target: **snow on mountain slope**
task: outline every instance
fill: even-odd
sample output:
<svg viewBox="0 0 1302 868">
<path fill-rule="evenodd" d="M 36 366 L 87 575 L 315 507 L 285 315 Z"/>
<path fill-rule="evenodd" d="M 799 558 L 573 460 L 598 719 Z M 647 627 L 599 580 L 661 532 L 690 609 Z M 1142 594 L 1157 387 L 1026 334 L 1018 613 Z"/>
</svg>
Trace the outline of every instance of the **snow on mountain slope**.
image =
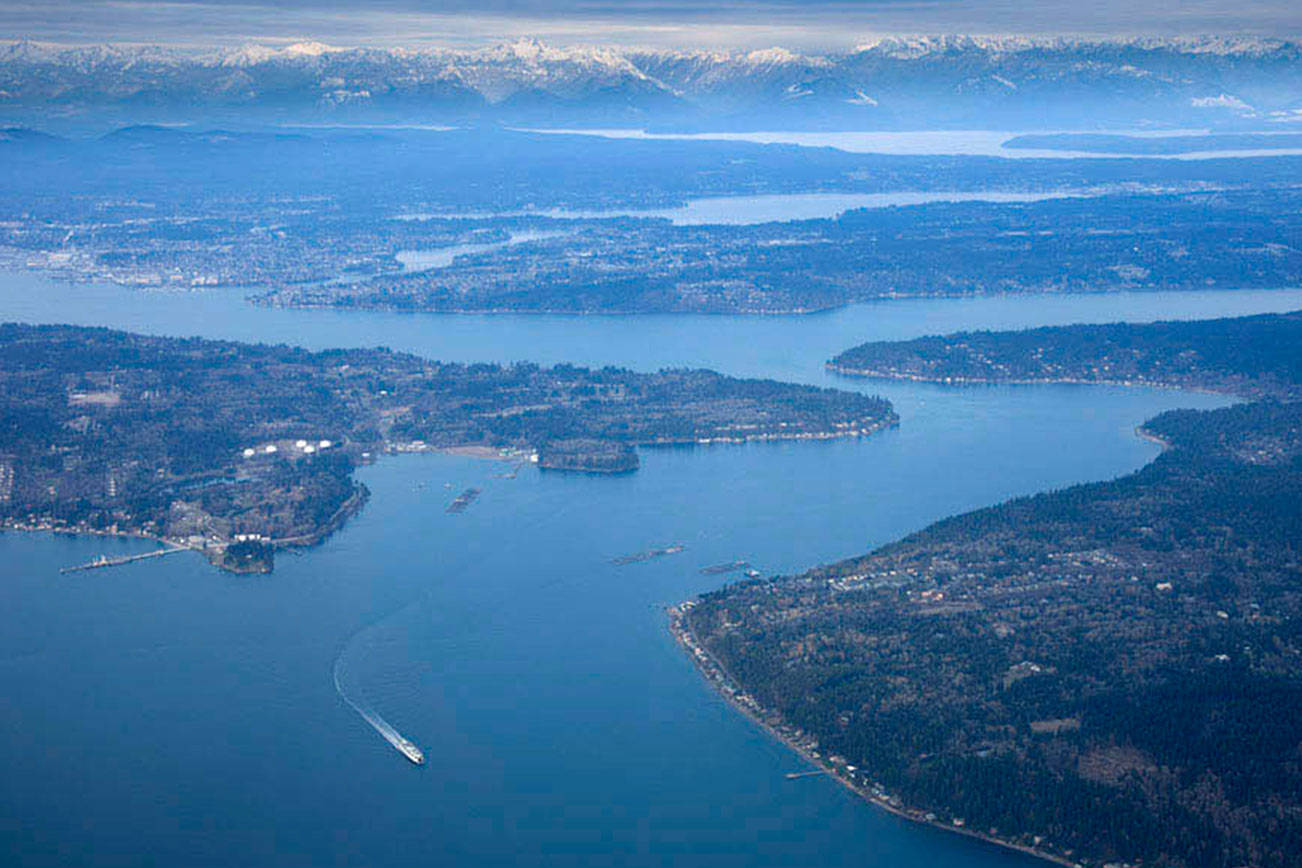
<svg viewBox="0 0 1302 868">
<path fill-rule="evenodd" d="M 813 57 L 776 47 L 748 52 L 658 51 L 595 46 L 559 47 L 527 39 L 475 50 L 343 48 L 310 41 L 280 46 L 252 44 L 228 51 L 189 52 L 171 48 L 110 46 L 71 47 L 24 42 L 0 45 L 0 123 L 41 112 L 122 120 L 239 116 L 299 120 L 339 117 L 420 121 L 549 119 L 579 124 L 596 120 L 647 124 L 824 127 L 1004 125 L 1014 127 L 1263 122 L 1302 106 L 1302 46 L 1292 42 L 1231 38 L 1096 40 L 939 36 L 882 39 L 840 54 Z"/>
</svg>

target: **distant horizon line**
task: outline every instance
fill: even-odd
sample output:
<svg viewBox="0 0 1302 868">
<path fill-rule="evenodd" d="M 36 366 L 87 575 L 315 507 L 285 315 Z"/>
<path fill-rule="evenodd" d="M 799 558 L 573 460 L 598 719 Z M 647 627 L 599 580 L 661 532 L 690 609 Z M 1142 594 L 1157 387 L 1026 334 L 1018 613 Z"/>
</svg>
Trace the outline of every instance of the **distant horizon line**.
<svg viewBox="0 0 1302 868">
<path fill-rule="evenodd" d="M 431 41 L 368 40 L 347 44 L 306 36 L 260 36 L 207 42 L 112 39 L 64 40 L 0 35 L 0 47 L 9 48 L 25 46 L 62 51 L 74 51 L 100 48 L 146 50 L 198 57 L 207 54 L 230 55 L 246 49 L 265 49 L 276 54 L 304 57 L 364 51 L 419 54 L 428 53 L 472 54 L 527 45 L 555 51 L 602 50 L 623 53 L 647 52 L 704 55 L 748 56 L 779 51 L 803 58 L 849 55 L 897 45 L 902 49 L 915 42 L 921 50 L 931 43 L 937 46 L 1014 50 L 1080 45 L 1108 45 L 1157 48 L 1218 49 L 1225 53 L 1264 49 L 1273 50 L 1302 45 L 1302 37 L 1271 36 L 1246 32 L 1173 34 L 1143 33 L 1105 35 L 1085 32 L 1037 33 L 951 31 L 947 32 L 904 32 L 874 35 L 852 44 L 821 49 L 793 48 L 776 42 L 763 47 L 731 46 L 671 46 L 662 44 L 560 39 L 526 35 L 486 37 L 471 44 L 454 41 L 439 44 Z"/>
</svg>

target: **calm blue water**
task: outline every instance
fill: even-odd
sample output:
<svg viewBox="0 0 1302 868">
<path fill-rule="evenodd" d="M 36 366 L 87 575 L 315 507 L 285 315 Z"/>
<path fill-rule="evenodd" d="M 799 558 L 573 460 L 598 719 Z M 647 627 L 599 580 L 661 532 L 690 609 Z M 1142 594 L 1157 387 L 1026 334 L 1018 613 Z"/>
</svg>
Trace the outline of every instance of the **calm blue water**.
<svg viewBox="0 0 1302 868">
<path fill-rule="evenodd" d="M 427 249 L 418 249 L 398 251 L 395 256 L 405 272 L 410 273 L 419 272 L 449 266 L 459 256 L 484 252 L 507 246 L 557 236 L 565 233 L 547 231 L 522 231 L 510 233 L 506 241 L 490 243 L 467 243 Z"/>
<path fill-rule="evenodd" d="M 802 382 L 830 382 L 821 367 L 831 355 L 865 340 L 903 338 L 967 329 L 1021 328 L 1047 324 L 1205 318 L 1302 309 L 1302 289 L 1045 295 L 884 301 L 805 316 L 636 315 L 632 316 L 525 315 L 415 315 L 403 313 L 260 309 L 243 303 L 244 290 L 140 291 L 104 284 L 61 284 L 33 274 L 0 272 L 0 321 L 97 325 L 146 333 L 300 345 L 315 349 L 344 346 L 385 346 L 443 360 L 568 362 L 591 365 L 615 364 L 643 370 L 680 366 L 706 367 L 741 376 L 763 376 Z"/>
<path fill-rule="evenodd" d="M 1100 195 L 1105 191 L 1084 189 L 1072 192 L 1036 192 L 1024 193 L 995 191 L 975 192 L 803 193 L 719 196 L 689 199 L 683 206 L 651 209 L 626 208 L 595 210 L 546 209 L 536 211 L 428 213 L 402 215 L 402 219 L 433 219 L 474 216 L 480 218 L 511 217 L 535 215 L 563 219 L 598 219 L 618 217 L 661 218 L 681 226 L 712 225 L 755 225 L 764 223 L 836 218 L 849 210 L 912 206 L 934 203 L 972 202 L 1015 203 Z"/>
<path fill-rule="evenodd" d="M 1065 132 L 1053 130 L 1032 131 L 958 130 L 809 132 L 805 131 L 763 131 L 684 133 L 652 133 L 636 128 L 610 128 L 606 129 L 533 129 L 531 132 L 633 139 L 707 141 L 740 141 L 764 144 L 785 144 L 817 148 L 832 148 L 854 153 L 933 155 L 970 155 L 995 156 L 1013 159 L 1101 159 L 1116 158 L 1193 160 L 1215 158 L 1237 158 L 1302 155 L 1302 150 L 1293 148 L 1219 149 L 1168 155 L 1139 154 L 1131 155 L 1045 149 L 1004 148 L 1004 143 L 1015 136 L 1026 133 Z M 1207 130 L 1126 130 L 1096 131 L 1133 136 L 1149 136 L 1206 134 Z"/>
<path fill-rule="evenodd" d="M 861 803 L 826 779 L 784 780 L 798 761 L 715 698 L 666 634 L 663 606 L 719 584 L 698 567 L 743 557 L 767 571 L 789 571 L 866 550 L 943 516 L 1021 493 L 1127 472 L 1156 454 L 1132 427 L 1162 408 L 1223 404 L 1220 398 L 1165 392 L 1078 387 L 945 388 L 843 381 L 891 397 L 904 417 L 899 429 L 861 441 L 648 450 L 637 474 L 607 479 L 524 471 L 515 479 L 499 479 L 500 465 L 446 456 L 389 457 L 361 474 L 375 495 L 361 515 L 319 548 L 280 558 L 270 578 L 239 578 L 219 573 L 187 554 L 64 577 L 57 567 L 145 545 L 129 541 L 0 533 L 0 862 L 30 865 L 718 865 L 1015 866 L 1031 860 L 896 819 Z M 447 359 L 529 358 L 629 365 L 704 364 L 732 372 L 831 383 L 820 363 L 858 339 L 975 326 L 1280 310 L 1302 307 L 1302 293 L 1241 293 L 895 302 L 802 319 L 397 316 L 248 310 L 229 294 L 171 295 L 55 285 L 22 275 L 0 285 L 0 320 L 97 322 L 151 332 L 331 345 L 382 343 Z M 336 695 L 332 678 L 336 662 L 348 688 L 426 750 L 428 767 L 411 767 Z M 610 557 L 672 542 L 686 543 L 685 553 L 618 569 Z M 470 484 L 485 490 L 468 512 L 448 516 L 445 503 Z"/>
</svg>

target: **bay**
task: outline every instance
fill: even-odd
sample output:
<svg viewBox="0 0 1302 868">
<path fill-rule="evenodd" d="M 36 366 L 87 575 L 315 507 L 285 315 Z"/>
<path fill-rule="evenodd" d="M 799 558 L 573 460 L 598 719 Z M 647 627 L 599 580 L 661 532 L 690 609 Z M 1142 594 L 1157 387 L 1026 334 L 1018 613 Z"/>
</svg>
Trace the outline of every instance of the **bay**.
<svg viewBox="0 0 1302 868">
<path fill-rule="evenodd" d="M 1127 473 L 1157 454 L 1132 428 L 1163 408 L 1224 405 L 1226 398 L 1169 391 L 1072 386 L 954 388 L 835 379 L 823 361 L 858 341 L 970 328 L 1219 315 L 1302 308 L 1299 290 L 890 301 L 808 317 L 490 317 L 254 309 L 233 292 L 149 293 L 96 285 L 63 285 L 25 274 L 0 277 L 0 320 L 100 324 L 152 333 L 329 346 L 386 345 L 452 361 L 531 359 L 652 369 L 683 364 L 882 393 L 897 404 L 901 427 L 867 439 L 644 450 L 641 471 L 603 479 L 526 469 L 506 480 L 501 464 L 443 455 L 390 456 L 361 472 L 374 496 L 360 515 L 318 548 L 281 556 L 271 577 L 231 577 L 186 554 L 62 577 L 57 567 L 148 546 L 130 540 L 0 533 L 0 861 L 28 865 L 726 865 L 1009 866 L 1033 864 L 1030 858 L 887 816 L 825 778 L 784 779 L 800 762 L 714 696 L 666 632 L 663 607 L 721 583 L 698 568 L 741 558 L 772 574 L 860 553 L 949 514 L 1019 494 Z M 420 769 L 404 761 L 335 691 L 339 684 L 423 748 L 430 762 Z M 686 545 L 679 554 L 618 568 L 611 558 L 673 543 Z M 446 502 L 472 484 L 485 492 L 465 514 L 447 515 Z"/>
<path fill-rule="evenodd" d="M 636 128 L 579 128 L 575 129 L 531 129 L 527 132 L 566 135 L 582 135 L 621 139 L 750 142 L 760 144 L 780 144 L 814 148 L 831 148 L 851 153 L 913 155 L 995 156 L 1011 159 L 1156 159 L 1181 160 L 1302 156 L 1302 150 L 1295 148 L 1220 148 L 1210 139 L 1208 149 L 1175 154 L 1126 154 L 1030 148 L 1006 148 L 1003 143 L 1016 136 L 1027 134 L 1050 134 L 1060 132 L 1084 132 L 1141 137 L 1157 137 L 1169 135 L 1207 135 L 1208 130 L 1093 130 L 1077 131 L 923 130 L 795 131 L 791 130 L 675 133 L 650 132 Z"/>
<path fill-rule="evenodd" d="M 917 206 L 932 203 L 980 202 L 993 203 L 1019 203 L 1099 196 L 1109 192 L 1106 188 L 1068 191 L 1018 192 L 994 191 L 902 191 L 882 193 L 792 193 L 703 197 L 688 200 L 681 206 L 662 208 L 622 208 L 578 210 L 560 208 L 495 212 L 451 212 L 402 214 L 398 219 L 413 220 L 440 219 L 486 219 L 537 216 L 557 219 L 590 220 L 623 217 L 667 220 L 679 226 L 730 225 L 758 225 L 764 223 L 836 218 L 851 210 Z"/>
</svg>

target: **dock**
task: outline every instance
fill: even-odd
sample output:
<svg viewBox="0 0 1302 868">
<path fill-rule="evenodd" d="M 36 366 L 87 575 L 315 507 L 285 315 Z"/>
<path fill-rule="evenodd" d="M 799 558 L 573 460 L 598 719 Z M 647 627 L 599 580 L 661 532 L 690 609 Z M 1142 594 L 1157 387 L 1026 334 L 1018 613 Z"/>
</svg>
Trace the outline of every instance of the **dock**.
<svg viewBox="0 0 1302 868">
<path fill-rule="evenodd" d="M 59 569 L 60 574 L 66 574 L 89 570 L 123 565 L 138 561 L 162 556 L 182 551 L 188 551 L 188 548 L 181 546 L 170 546 L 148 552 L 111 558 L 103 555 L 89 562 Z"/>
<path fill-rule="evenodd" d="M 792 772 L 786 773 L 785 778 L 788 780 L 795 780 L 808 777 L 827 775 L 827 771 L 823 769 L 816 769 L 798 772 Z"/>
</svg>

